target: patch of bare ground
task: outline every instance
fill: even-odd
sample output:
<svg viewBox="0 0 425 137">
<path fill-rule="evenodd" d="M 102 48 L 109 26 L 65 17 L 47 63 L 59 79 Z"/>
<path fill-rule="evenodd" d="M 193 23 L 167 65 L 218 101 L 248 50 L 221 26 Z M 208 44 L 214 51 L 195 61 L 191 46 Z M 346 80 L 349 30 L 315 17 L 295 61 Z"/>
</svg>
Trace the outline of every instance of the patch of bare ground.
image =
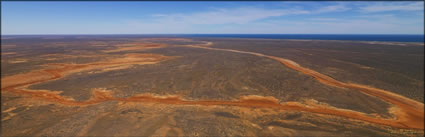
<svg viewBox="0 0 425 137">
<path fill-rule="evenodd" d="M 85 53 L 78 51 L 71 51 L 71 54 L 46 54 L 39 57 L 42 59 L 48 61 L 70 60 L 83 59 L 87 59 L 104 58 L 109 58 L 110 56 L 109 54 L 109 56 L 105 54 L 89 53 Z M 80 54 L 82 55 L 79 55 Z"/>
<path fill-rule="evenodd" d="M 141 39 L 145 41 L 146 40 L 153 40 L 168 41 L 193 41 L 191 39 L 179 38 L 143 38 L 145 39 Z"/>
<path fill-rule="evenodd" d="M 28 61 L 27 59 L 17 59 L 9 61 L 8 62 L 8 63 L 13 64 L 20 63 L 24 63 Z"/>
<path fill-rule="evenodd" d="M 1 53 L 1 55 L 15 55 L 17 53 L 15 52 L 5 52 Z"/>
</svg>

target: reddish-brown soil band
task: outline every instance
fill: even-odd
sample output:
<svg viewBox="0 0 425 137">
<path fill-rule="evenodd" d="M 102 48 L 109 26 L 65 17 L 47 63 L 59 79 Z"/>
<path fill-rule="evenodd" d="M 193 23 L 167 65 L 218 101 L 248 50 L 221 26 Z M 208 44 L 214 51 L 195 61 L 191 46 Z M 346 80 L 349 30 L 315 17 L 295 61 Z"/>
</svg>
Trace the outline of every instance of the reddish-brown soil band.
<svg viewBox="0 0 425 137">
<path fill-rule="evenodd" d="M 424 129 L 422 128 L 408 123 L 404 120 L 396 119 L 386 119 L 371 117 L 363 113 L 358 112 L 339 109 L 331 108 L 324 106 L 317 105 L 313 106 L 307 106 L 294 102 L 289 102 L 282 104 L 280 104 L 274 100 L 269 100 L 271 99 L 261 97 L 253 98 L 241 98 L 240 100 L 230 101 L 202 100 L 185 100 L 178 97 L 160 97 L 149 95 L 139 95 L 127 98 L 116 98 L 112 96 L 107 92 L 95 92 L 95 94 L 92 98 L 87 101 L 76 101 L 70 98 L 66 98 L 55 93 L 47 91 L 35 91 L 19 89 L 13 89 L 13 93 L 28 95 L 32 98 L 37 98 L 42 99 L 46 101 L 57 103 L 65 105 L 77 106 L 81 106 L 95 104 L 108 101 L 133 102 L 154 103 L 176 105 L 199 105 L 208 106 L 217 105 L 232 106 L 245 107 L 254 108 L 252 107 L 261 108 L 268 108 L 285 110 L 300 111 L 310 112 L 315 113 L 322 114 L 339 116 L 347 118 L 360 120 L 372 123 L 390 126 L 392 127 L 408 129 Z"/>
<path fill-rule="evenodd" d="M 76 101 L 71 98 L 65 97 L 53 92 L 42 90 L 35 90 L 25 89 L 30 85 L 40 83 L 61 78 L 67 74 L 101 66 L 116 65 L 112 63 L 100 63 L 84 64 L 80 65 L 76 64 L 72 65 L 62 63 L 62 67 L 42 70 L 24 74 L 20 77 L 33 76 L 38 78 L 13 83 L 3 84 L 10 77 L 2 78 L 2 92 L 5 91 L 29 96 L 33 98 L 38 98 L 47 101 L 67 105 L 86 105 L 95 104 L 108 101 L 135 102 L 155 103 L 179 105 L 202 105 L 206 106 L 215 105 L 220 105 L 244 107 L 248 107 L 269 108 L 287 110 L 301 111 L 338 116 L 355 119 L 377 124 L 385 125 L 398 128 L 413 129 L 424 129 L 424 117 L 423 104 L 407 98 L 392 93 L 388 91 L 355 84 L 345 83 L 336 80 L 307 68 L 304 68 L 289 60 L 277 57 L 264 55 L 258 53 L 234 50 L 226 49 L 219 49 L 207 47 L 190 45 L 187 47 L 201 48 L 214 50 L 228 51 L 249 54 L 270 58 L 276 60 L 293 69 L 314 77 L 322 83 L 333 86 L 345 88 L 356 89 L 367 94 L 378 97 L 391 103 L 400 108 L 400 111 L 395 113 L 396 119 L 385 119 L 377 117 L 372 117 L 363 113 L 347 110 L 340 109 L 317 105 L 307 106 L 294 102 L 288 102 L 280 105 L 277 100 L 263 97 L 244 97 L 239 100 L 233 101 L 198 100 L 185 100 L 178 97 L 160 97 L 149 95 L 139 95 L 127 98 L 116 98 L 112 96 L 110 92 L 95 91 L 93 97 L 86 101 Z M 118 63 L 135 63 L 133 62 L 115 62 Z M 47 75 L 51 75 L 42 77 L 39 75 Z"/>
</svg>

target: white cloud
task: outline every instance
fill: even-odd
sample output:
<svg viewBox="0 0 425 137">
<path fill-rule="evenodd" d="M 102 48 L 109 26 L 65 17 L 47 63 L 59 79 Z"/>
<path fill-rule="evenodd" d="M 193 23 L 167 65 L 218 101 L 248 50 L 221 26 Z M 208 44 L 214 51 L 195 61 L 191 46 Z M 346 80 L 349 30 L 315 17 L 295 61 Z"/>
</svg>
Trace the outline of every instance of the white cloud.
<svg viewBox="0 0 425 137">
<path fill-rule="evenodd" d="M 272 33 L 306 33 L 329 34 L 424 34 L 424 29 L 423 22 L 418 24 L 419 19 L 414 19 L 408 20 L 396 18 L 376 18 L 375 20 L 371 20 L 366 18 L 335 19 L 331 18 L 312 18 L 319 21 L 313 21 L 309 22 L 303 21 L 285 21 L 287 20 L 269 22 L 262 26 L 268 26 L 269 29 L 263 31 L 269 31 Z"/>
<path fill-rule="evenodd" d="M 168 15 L 163 14 L 154 14 L 150 16 L 155 17 L 164 17 Z"/>
<path fill-rule="evenodd" d="M 154 18 L 150 20 L 135 20 L 128 24 L 131 29 L 128 33 L 217 33 L 304 33 L 314 33 L 333 34 L 338 33 L 342 34 L 365 33 L 373 33 L 392 34 L 396 33 L 403 34 L 423 34 L 423 25 L 418 27 L 418 19 L 414 18 L 405 19 L 399 18 L 392 14 L 358 14 L 353 16 L 341 17 L 335 17 L 323 16 L 310 18 L 306 21 L 302 19 L 290 20 L 285 20 L 282 18 L 277 18 L 269 20 L 263 20 L 269 18 L 290 15 L 308 15 L 310 16 L 325 13 L 346 11 L 351 10 L 350 5 L 343 3 L 322 7 L 322 8 L 306 10 L 302 8 L 293 8 L 267 9 L 252 7 L 247 7 L 224 9 L 213 9 L 208 11 L 186 14 L 158 14 L 150 15 Z"/>
<path fill-rule="evenodd" d="M 424 10 L 424 2 L 411 2 L 407 3 L 403 2 L 387 2 L 383 3 L 378 3 L 371 5 L 366 6 L 364 7 L 360 7 L 360 10 L 363 12 L 377 12 L 396 11 L 415 11 Z"/>
<path fill-rule="evenodd" d="M 228 9 L 218 9 L 213 11 L 203 12 L 188 14 L 156 14 L 152 16 L 156 17 L 156 22 L 176 22 L 194 24 L 227 24 L 229 23 L 242 24 L 271 17 L 276 17 L 285 15 L 304 14 L 308 14 L 310 11 L 295 9 L 265 9 L 249 7 L 242 7 L 244 8 Z"/>
<path fill-rule="evenodd" d="M 340 12 L 349 10 L 352 9 L 342 4 L 337 4 L 339 5 L 334 5 L 323 7 L 315 11 L 315 13 L 320 13 L 335 12 Z"/>
<path fill-rule="evenodd" d="M 307 10 L 299 8 L 291 8 L 271 9 L 267 9 L 252 7 L 245 7 L 229 9 L 225 9 L 221 8 L 221 9 L 214 8 L 214 10 L 210 11 L 201 12 L 188 14 L 155 14 L 151 15 L 154 19 L 154 21 L 158 23 L 171 22 L 177 23 L 196 24 L 244 24 L 263 19 L 288 15 L 314 14 L 326 13 L 333 12 L 340 12 L 349 10 L 352 8 L 349 8 L 343 4 L 339 4 L 335 5 L 332 5 L 313 10 Z"/>
<path fill-rule="evenodd" d="M 333 18 L 312 18 L 309 20 L 318 21 L 341 21 L 341 19 Z"/>
<path fill-rule="evenodd" d="M 293 21 L 289 21 L 283 20 L 281 21 L 276 21 L 263 23 L 253 24 L 249 27 L 242 27 L 238 26 L 234 27 L 230 27 L 226 29 L 226 33 L 238 32 L 243 31 L 240 33 L 256 33 L 293 34 L 349 34 L 423 34 L 423 27 L 419 28 L 416 26 L 407 25 L 409 26 L 402 26 L 395 23 L 390 23 L 383 21 L 353 20 L 341 21 L 337 22 L 333 21 L 325 22 L 315 22 Z"/>
<path fill-rule="evenodd" d="M 369 14 L 367 15 L 363 15 L 357 16 L 355 17 L 366 18 L 392 18 L 396 17 L 392 14 Z"/>
<path fill-rule="evenodd" d="M 235 33 L 248 33 L 257 34 L 261 33 L 270 34 L 280 34 L 284 33 L 291 34 L 301 34 L 305 33 L 310 34 L 314 33 L 319 34 L 423 34 L 423 25 L 418 26 L 400 19 L 391 19 L 379 18 L 373 21 L 366 18 L 340 19 L 335 18 L 311 18 L 315 21 L 287 20 L 282 19 L 278 20 L 269 20 L 260 22 L 256 22 L 244 24 L 230 25 L 197 25 L 181 23 L 145 23 L 133 24 L 134 26 L 130 33 L 162 33 L 166 32 L 169 33 L 203 33 L 207 34 L 216 33 L 230 34 Z"/>
</svg>

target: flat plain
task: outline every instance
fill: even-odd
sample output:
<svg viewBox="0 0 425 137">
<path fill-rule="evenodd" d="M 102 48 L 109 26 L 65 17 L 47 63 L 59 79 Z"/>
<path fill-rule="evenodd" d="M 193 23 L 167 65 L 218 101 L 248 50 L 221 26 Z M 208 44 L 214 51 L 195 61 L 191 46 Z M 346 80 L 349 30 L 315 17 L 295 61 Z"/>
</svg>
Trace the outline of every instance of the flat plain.
<svg viewBox="0 0 425 137">
<path fill-rule="evenodd" d="M 177 38 L 130 36 L 2 36 L 1 55 L 1 136 L 8 136 L 424 136 L 424 43 L 373 42 L 317 40 L 283 40 L 261 39 L 211 38 Z"/>
</svg>

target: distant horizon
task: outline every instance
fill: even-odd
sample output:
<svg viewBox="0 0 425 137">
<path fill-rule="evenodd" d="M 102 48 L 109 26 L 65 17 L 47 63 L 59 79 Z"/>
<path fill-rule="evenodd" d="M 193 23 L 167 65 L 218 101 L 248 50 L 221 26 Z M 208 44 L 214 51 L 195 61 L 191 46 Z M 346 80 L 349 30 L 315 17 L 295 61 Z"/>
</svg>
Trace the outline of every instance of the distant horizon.
<svg viewBox="0 0 425 137">
<path fill-rule="evenodd" d="M 204 33 L 190 33 L 192 34 L 186 33 L 188 34 L 183 33 L 177 34 L 179 33 L 173 34 L 172 33 L 166 34 L 167 33 L 156 34 L 152 33 L 154 34 L 0 34 L 3 36 L 18 36 L 41 35 L 425 35 L 423 34 L 317 34 L 307 34 L 309 33 L 302 34 L 298 34 L 282 33 L 278 34 L 268 33 L 261 33 L 253 34 L 255 33 L 250 34 L 246 34 L 228 33 L 210 33 L 212 34 Z"/>
<path fill-rule="evenodd" d="M 61 38 L 73 38 L 81 36 L 90 38 L 91 37 L 98 37 L 113 38 L 115 37 L 119 38 L 133 37 L 142 37 L 150 38 L 154 37 L 161 38 L 232 38 L 255 39 L 283 39 L 306 40 L 333 40 L 356 41 L 378 41 L 385 42 L 383 41 L 394 42 L 424 42 L 424 34 L 67 34 L 45 35 L 39 34 L 41 35 L 2 35 L 2 39 L 15 38 L 40 38 L 44 37 Z"/>
</svg>

